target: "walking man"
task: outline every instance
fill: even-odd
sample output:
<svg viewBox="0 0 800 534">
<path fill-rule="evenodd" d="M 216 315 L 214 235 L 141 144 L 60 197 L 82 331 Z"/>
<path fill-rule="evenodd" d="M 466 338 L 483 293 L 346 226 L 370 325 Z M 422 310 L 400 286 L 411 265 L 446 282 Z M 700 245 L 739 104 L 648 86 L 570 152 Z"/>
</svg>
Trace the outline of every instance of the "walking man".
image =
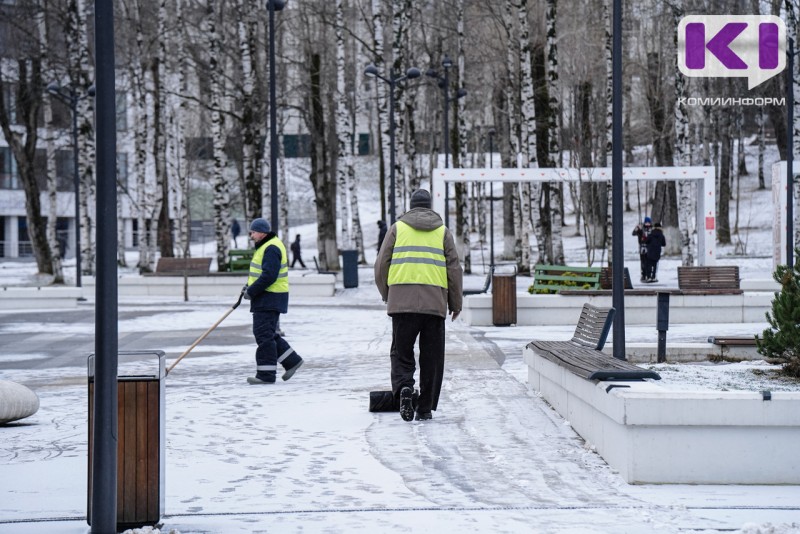
<svg viewBox="0 0 800 534">
<path fill-rule="evenodd" d="M 449 310 L 454 321 L 462 310 L 462 272 L 452 233 L 445 227 L 440 216 L 431 209 L 431 194 L 422 188 L 413 193 L 410 200 L 410 209 L 389 229 L 378 254 L 374 269 L 376 285 L 387 307 L 387 314 L 392 317 L 392 343 L 390 351 L 392 392 L 400 402 L 400 414 L 403 420 L 411 421 L 416 411 L 416 420 L 429 420 L 437 408 L 443 378 L 445 342 L 445 321 Z M 416 365 L 414 347 L 419 337 L 420 390 L 418 396 L 414 391 Z"/>
<path fill-rule="evenodd" d="M 645 282 L 650 283 L 659 282 L 656 277 L 658 264 L 662 251 L 662 247 L 666 246 L 666 241 L 660 223 L 655 223 L 654 228 L 647 237 L 645 242 L 646 250 L 646 262 Z"/>
<path fill-rule="evenodd" d="M 303 360 L 282 337 L 278 330 L 279 315 L 288 311 L 289 288 L 288 277 L 288 260 L 284 244 L 271 229 L 269 224 L 264 218 L 257 218 L 250 225 L 250 235 L 255 244 L 255 252 L 251 261 L 248 281 L 245 287 L 244 298 L 250 300 L 250 310 L 253 316 L 253 333 L 258 346 L 256 352 L 256 376 L 246 378 L 249 384 L 259 385 L 276 383 L 277 364 L 281 364 L 285 371 L 282 377 L 284 381 L 290 379 L 302 364 Z"/>
<path fill-rule="evenodd" d="M 638 223 L 631 234 L 637 236 L 637 241 L 639 249 L 640 261 L 640 270 L 641 274 L 640 278 L 640 282 L 646 282 L 648 277 L 647 274 L 647 253 L 646 240 L 652 229 L 651 217 L 646 216 L 641 226 Z"/>
<path fill-rule="evenodd" d="M 300 234 L 296 234 L 296 238 L 294 242 L 292 242 L 290 246 L 293 258 L 290 267 L 294 268 L 296 262 L 300 261 L 299 262 L 303 269 L 307 268 L 301 257 L 301 246 L 300 241 L 301 237 Z"/>
<path fill-rule="evenodd" d="M 231 231 L 234 243 L 234 247 L 238 247 L 237 239 L 241 231 L 241 228 L 237 220 L 237 219 L 234 218 L 232 222 Z"/>
</svg>

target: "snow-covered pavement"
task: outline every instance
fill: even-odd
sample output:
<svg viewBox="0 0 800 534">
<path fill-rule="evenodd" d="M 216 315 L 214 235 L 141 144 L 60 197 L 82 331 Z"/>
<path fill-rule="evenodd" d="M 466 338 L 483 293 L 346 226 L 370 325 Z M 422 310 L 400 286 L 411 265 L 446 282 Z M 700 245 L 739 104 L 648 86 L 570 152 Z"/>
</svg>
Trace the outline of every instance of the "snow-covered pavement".
<svg viewBox="0 0 800 534">
<path fill-rule="evenodd" d="M 289 341 L 307 362 L 291 380 L 271 386 L 249 386 L 245 381 L 255 366 L 249 314 L 242 306 L 170 373 L 166 379 L 166 503 L 161 532 L 184 533 L 313 532 L 679 532 L 683 531 L 800 532 L 800 487 L 628 485 L 526 384 L 519 329 L 472 328 L 459 321 L 448 323 L 446 375 L 440 405 L 432 421 L 405 423 L 396 413 L 368 413 L 369 391 L 388 388 L 391 325 L 365 268 L 360 270 L 360 288 L 339 290 L 334 298 L 296 298 L 281 322 Z M 60 314 L 55 322 L 36 312 L 0 315 L 0 346 L 17 348 L 0 352 L 1 378 L 29 385 L 42 400 L 38 414 L 0 429 L 0 533 L 86 533 L 87 391 L 83 356 L 58 361 L 56 353 L 91 344 L 91 301 L 75 312 Z M 195 302 L 121 301 L 120 350 L 148 348 L 164 350 L 170 363 L 226 311 L 231 302 L 209 299 Z M 532 335 L 568 338 L 571 326 L 531 329 Z"/>
</svg>

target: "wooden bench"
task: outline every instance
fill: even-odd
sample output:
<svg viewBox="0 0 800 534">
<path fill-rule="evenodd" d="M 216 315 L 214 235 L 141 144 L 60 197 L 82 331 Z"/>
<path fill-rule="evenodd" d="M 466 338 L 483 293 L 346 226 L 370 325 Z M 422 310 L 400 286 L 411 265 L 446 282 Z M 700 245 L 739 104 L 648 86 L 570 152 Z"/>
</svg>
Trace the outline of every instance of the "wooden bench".
<svg viewBox="0 0 800 534">
<path fill-rule="evenodd" d="M 611 268 L 607 267 L 603 267 L 600 272 L 599 283 L 601 289 L 613 289 L 613 273 Z M 624 266 L 623 275 L 623 285 L 624 289 L 633 289 L 632 283 L 630 277 L 628 268 Z"/>
<path fill-rule="evenodd" d="M 600 279 L 601 267 L 581 267 L 538 264 L 534 267 L 534 280 L 532 293 L 554 293 L 564 290 L 600 289 Z"/>
<path fill-rule="evenodd" d="M 739 294 L 743 292 L 740 286 L 739 270 L 738 266 L 678 266 L 678 287 L 685 294 Z"/>
<path fill-rule="evenodd" d="M 725 337 L 719 336 L 708 336 L 708 342 L 719 346 L 757 346 L 757 336 L 729 336 Z"/>
<path fill-rule="evenodd" d="M 475 289 L 463 290 L 463 296 L 474 295 L 487 293 L 491 284 L 494 271 L 494 267 L 491 267 L 488 272 L 482 288 L 480 289 Z"/>
<path fill-rule="evenodd" d="M 252 249 L 231 249 L 229 252 L 228 271 L 232 272 L 249 271 L 251 262 L 254 252 Z"/>
<path fill-rule="evenodd" d="M 212 258 L 208 257 L 192 258 L 183 258 L 159 257 L 154 274 L 161 275 L 205 275 L 209 274 Z"/>
<path fill-rule="evenodd" d="M 548 341 L 534 340 L 526 346 L 542 357 L 565 368 L 577 375 L 590 380 L 641 380 L 646 378 L 661 379 L 656 372 L 644 369 L 626 361 L 613 358 L 601 352 L 613 322 L 615 312 L 614 308 L 600 308 L 585 303 L 572 339 L 565 341 Z"/>
</svg>

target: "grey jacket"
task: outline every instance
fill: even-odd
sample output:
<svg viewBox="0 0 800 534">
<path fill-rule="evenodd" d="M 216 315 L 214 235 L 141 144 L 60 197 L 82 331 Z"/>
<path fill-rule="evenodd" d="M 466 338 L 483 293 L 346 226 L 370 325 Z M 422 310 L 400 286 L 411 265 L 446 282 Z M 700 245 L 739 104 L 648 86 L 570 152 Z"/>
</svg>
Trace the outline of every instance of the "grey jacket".
<svg viewBox="0 0 800 534">
<path fill-rule="evenodd" d="M 397 235 L 396 225 L 392 225 L 389 229 L 379 252 L 374 268 L 375 282 L 384 302 L 388 302 L 387 313 L 391 315 L 398 313 L 418 313 L 435 315 L 446 318 L 449 312 L 460 312 L 462 308 L 463 275 L 453 236 L 449 229 L 445 229 L 444 240 L 444 250 L 446 261 L 448 288 L 417 284 L 388 285 L 388 275 Z M 431 209 L 423 208 L 413 208 L 398 219 L 418 230 L 427 231 L 435 230 L 443 225 L 441 217 Z"/>
</svg>

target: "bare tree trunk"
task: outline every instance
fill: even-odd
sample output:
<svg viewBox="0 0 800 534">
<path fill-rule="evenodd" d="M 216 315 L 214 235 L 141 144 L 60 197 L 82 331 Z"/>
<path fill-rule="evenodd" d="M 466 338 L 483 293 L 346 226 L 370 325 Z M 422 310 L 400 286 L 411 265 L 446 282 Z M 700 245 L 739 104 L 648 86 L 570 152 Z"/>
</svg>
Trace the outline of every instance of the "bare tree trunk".
<svg viewBox="0 0 800 534">
<path fill-rule="evenodd" d="M 336 216 L 335 209 L 336 187 L 335 177 L 330 175 L 330 152 L 328 145 L 323 98 L 324 90 L 322 84 L 322 63 L 320 54 L 309 51 L 306 63 L 309 69 L 309 110 L 307 114 L 308 126 L 311 137 L 311 164 L 310 179 L 314 189 L 316 202 L 319 261 L 323 269 L 339 270 L 338 251 L 336 244 Z"/>
<path fill-rule="evenodd" d="M 696 232 L 694 225 L 694 213 L 696 206 L 696 196 L 693 182 L 688 180 L 681 180 L 677 182 L 678 188 L 679 231 L 680 231 L 682 266 L 693 266 L 695 257 L 694 236 Z M 678 166 L 690 166 L 689 117 L 683 101 L 687 95 L 684 77 L 679 71 L 677 56 L 675 63 L 675 90 L 676 96 L 674 108 L 675 138 L 675 146 L 674 150 Z M 685 14 L 681 6 L 673 6 L 673 17 L 676 27 Z M 677 50 L 677 32 L 674 37 L 674 45 Z"/>
<path fill-rule="evenodd" d="M 34 162 L 38 137 L 36 123 L 42 99 L 41 90 L 44 85 L 40 65 L 40 57 L 19 58 L 16 63 L 16 96 L 13 100 L 17 115 L 23 122 L 24 134 L 17 129 L 12 130 L 8 103 L 5 98 L 0 98 L 0 125 L 16 162 L 20 180 L 25 194 L 25 209 L 29 236 L 39 274 L 53 274 L 53 254 L 47 238 L 46 223 L 41 214 L 40 190 L 36 178 Z M 8 81 L 3 79 L 4 73 L 0 71 L 0 95 L 13 94 L 8 88 Z"/>
<path fill-rule="evenodd" d="M 62 264 L 66 246 L 60 248 L 57 232 L 57 177 L 55 148 L 52 139 L 48 139 L 46 145 L 46 167 L 48 210 L 46 234 L 51 251 L 53 283 L 60 284 L 64 283 L 63 269 Z M 38 0 L 36 13 L 37 33 L 39 48 L 39 54 L 42 59 L 42 72 L 46 73 L 50 72 L 50 68 L 47 51 L 48 35 L 48 30 L 43 1 Z M 53 117 L 50 99 L 43 99 L 42 103 L 44 120 L 45 125 L 52 130 L 52 123 Z"/>
<path fill-rule="evenodd" d="M 349 210 L 350 205 L 347 200 L 348 193 L 353 192 L 349 186 L 349 180 L 354 174 L 351 148 L 353 143 L 345 81 L 346 64 L 345 59 L 344 24 L 344 0 L 336 0 L 336 25 L 335 29 L 336 39 L 337 65 L 336 70 L 337 96 L 335 109 L 336 119 L 336 130 L 338 141 L 338 153 L 337 176 L 339 199 L 338 205 L 341 228 L 341 248 L 352 249 L 353 241 L 349 226 L 350 221 Z"/>
<path fill-rule="evenodd" d="M 386 191 L 386 182 L 387 166 L 389 161 L 390 141 L 388 131 L 389 125 L 387 84 L 375 79 L 375 89 L 377 96 L 377 126 L 376 131 L 378 139 L 377 145 L 379 149 L 379 181 L 381 208 L 381 218 L 388 219 L 388 211 Z M 382 17 L 382 0 L 372 0 L 372 14 L 374 63 L 379 73 L 385 73 L 384 44 L 384 27 Z"/>
<path fill-rule="evenodd" d="M 558 83 L 559 79 L 556 21 L 557 19 L 558 0 L 547 0 L 546 4 L 547 46 L 547 86 L 548 107 L 547 119 L 548 160 L 546 166 L 551 167 L 560 167 L 560 136 L 559 119 L 561 105 L 558 97 L 559 93 Z M 552 248 L 550 257 L 553 264 L 565 264 L 563 241 L 563 205 L 562 184 L 556 183 L 549 183 L 549 197 L 550 229 Z"/>
<path fill-rule="evenodd" d="M 228 236 L 230 231 L 230 199 L 229 186 L 223 173 L 226 163 L 225 144 L 226 143 L 223 120 L 222 96 L 223 92 L 222 67 L 219 62 L 220 48 L 219 38 L 217 34 L 217 14 L 215 0 L 209 0 L 205 20 L 208 43 L 208 53 L 211 96 L 210 102 L 213 169 L 213 200 L 216 249 L 216 257 L 219 271 L 223 270 L 227 264 L 230 241 Z"/>
</svg>

